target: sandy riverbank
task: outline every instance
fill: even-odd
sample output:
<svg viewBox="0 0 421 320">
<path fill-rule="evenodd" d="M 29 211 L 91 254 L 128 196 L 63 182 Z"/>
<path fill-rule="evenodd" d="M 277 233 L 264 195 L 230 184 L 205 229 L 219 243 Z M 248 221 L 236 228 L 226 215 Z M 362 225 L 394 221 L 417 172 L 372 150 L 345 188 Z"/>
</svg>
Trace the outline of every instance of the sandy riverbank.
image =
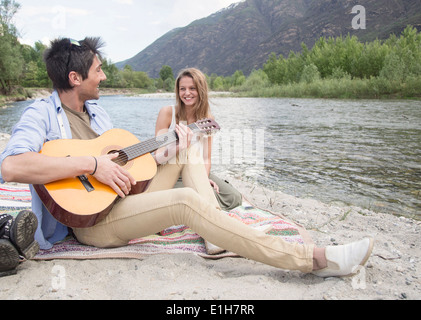
<svg viewBox="0 0 421 320">
<path fill-rule="evenodd" d="M 419 246 L 421 222 L 380 213 L 375 213 L 355 207 L 338 207 L 329 205 L 310 199 L 302 199 L 246 184 L 234 178 L 230 179 L 252 202 L 280 213 L 306 226 L 316 243 L 320 245 L 342 244 L 362 238 L 368 235 L 373 236 L 376 240 L 374 251 L 365 269 L 358 275 L 352 278 L 336 278 L 322 279 L 315 276 L 280 270 L 241 258 L 227 258 L 216 261 L 206 260 L 194 255 L 186 254 L 149 256 L 141 260 L 120 260 L 116 259 L 85 261 L 48 261 L 39 262 L 31 261 L 20 264 L 17 275 L 0 279 L 0 299 L 160 299 L 189 300 L 193 299 L 220 300 L 232 299 L 237 300 L 262 299 L 266 300 L 297 299 L 406 299 L 417 300 L 421 298 L 421 250 Z M 64 268 L 66 275 L 66 289 L 57 291 L 52 289 L 53 273 L 54 267 Z"/>
<path fill-rule="evenodd" d="M 17 275 L 0 278 L 0 299 L 142 299 L 189 300 L 193 299 L 220 300 L 232 299 L 237 300 L 330 299 L 385 299 L 389 300 L 402 299 L 416 300 L 421 299 L 421 250 L 420 246 L 421 222 L 414 220 L 371 211 L 355 207 L 341 207 L 323 203 L 310 199 L 303 199 L 255 186 L 232 177 L 223 177 L 229 179 L 245 196 L 249 200 L 256 205 L 282 214 L 288 218 L 301 224 L 307 228 L 316 244 L 322 246 L 347 243 L 368 236 L 374 237 L 376 241 L 373 254 L 365 268 L 360 274 L 352 278 L 336 278 L 322 279 L 315 276 L 280 270 L 241 258 L 227 258 L 215 261 L 206 260 L 197 256 L 187 254 L 150 256 L 140 260 L 126 260 L 112 259 L 88 261 L 26 261 L 19 266 Z M 52 282 L 56 280 L 53 273 L 56 267 L 64 268 L 66 275 L 66 287 L 62 290 L 53 290 Z M 9 137 L 6 133 L 0 136 L 0 150 L 2 150 Z"/>
</svg>

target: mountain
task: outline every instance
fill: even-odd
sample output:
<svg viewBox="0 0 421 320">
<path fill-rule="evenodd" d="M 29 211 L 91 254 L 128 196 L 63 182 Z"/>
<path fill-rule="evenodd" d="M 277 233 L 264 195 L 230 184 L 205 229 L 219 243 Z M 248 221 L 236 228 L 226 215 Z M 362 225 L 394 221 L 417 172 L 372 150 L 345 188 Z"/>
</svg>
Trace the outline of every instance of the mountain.
<svg viewBox="0 0 421 320">
<path fill-rule="evenodd" d="M 252 70 L 261 68 L 272 52 L 288 56 L 290 51 L 300 51 L 302 42 L 311 48 L 320 37 L 335 37 L 348 34 L 355 35 L 362 41 L 369 41 L 388 38 L 392 32 L 398 35 L 409 23 L 421 31 L 421 0 L 253 0 L 246 0 L 232 5 L 205 18 L 195 21 L 188 26 L 170 31 L 131 59 L 116 64 L 120 68 L 127 64 L 137 71 L 146 71 L 150 77 L 158 78 L 162 65 L 170 65 L 175 73 L 186 67 L 197 67 L 209 75 L 213 73 L 225 76 L 231 75 L 237 70 L 241 70 L 248 75 Z M 366 18 L 366 29 L 354 29 L 352 23 L 363 11 L 353 12 L 353 8 L 358 5 L 364 7 Z"/>
</svg>

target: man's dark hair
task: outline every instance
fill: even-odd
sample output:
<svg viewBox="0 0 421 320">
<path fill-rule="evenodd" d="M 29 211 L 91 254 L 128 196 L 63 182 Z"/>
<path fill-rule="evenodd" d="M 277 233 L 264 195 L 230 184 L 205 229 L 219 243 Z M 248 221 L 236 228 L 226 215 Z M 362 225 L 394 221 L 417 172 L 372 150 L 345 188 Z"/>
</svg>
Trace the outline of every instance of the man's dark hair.
<svg viewBox="0 0 421 320">
<path fill-rule="evenodd" d="M 68 91 L 72 89 L 68 77 L 71 71 L 79 73 L 84 81 L 87 78 L 95 56 L 97 55 L 101 57 L 100 49 L 104 46 L 104 42 L 98 37 L 93 38 L 88 37 L 83 40 L 78 41 L 67 38 L 62 38 L 52 41 L 50 48 L 45 51 L 44 58 L 46 65 L 48 74 L 53 83 L 54 88 L 59 91 Z"/>
</svg>

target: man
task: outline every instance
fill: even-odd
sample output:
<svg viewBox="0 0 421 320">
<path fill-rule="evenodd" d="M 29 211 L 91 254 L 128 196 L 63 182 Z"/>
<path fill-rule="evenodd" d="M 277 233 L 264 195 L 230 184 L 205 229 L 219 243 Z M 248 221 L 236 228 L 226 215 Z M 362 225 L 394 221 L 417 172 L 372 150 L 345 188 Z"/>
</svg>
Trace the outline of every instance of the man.
<svg viewBox="0 0 421 320">
<path fill-rule="evenodd" d="M 83 45 L 75 41 L 64 39 L 53 43 L 53 48 L 46 52 L 45 58 L 49 75 L 55 86 L 61 92 L 55 91 L 50 98 L 37 101 L 25 110 L 21 119 L 14 129 L 10 140 L 0 159 L 2 163 L 2 181 L 11 181 L 35 184 L 42 184 L 66 177 L 92 173 L 94 166 L 93 157 L 56 159 L 44 157 L 38 153 L 46 141 L 62 138 L 70 138 L 75 134 L 75 138 L 94 138 L 112 128 L 111 122 L 104 110 L 89 100 L 99 98 L 99 84 L 107 78 L 101 68 L 101 63 L 97 56 L 100 45 L 99 39 L 87 39 Z M 32 209 L 37 216 L 39 225 L 35 237 L 40 245 L 41 249 L 49 249 L 56 242 L 64 239 L 68 233 L 67 227 L 60 224 L 48 213 L 32 186 L 30 186 L 32 198 Z M 75 120 L 71 130 L 70 122 L 74 117 L 80 121 Z M 85 137 L 81 137 L 78 131 L 83 132 Z M 120 189 L 118 195 L 125 196 Z M 83 129 L 79 129 L 76 125 L 80 125 Z"/>
<path fill-rule="evenodd" d="M 317 248 L 313 245 L 290 244 L 277 237 L 267 235 L 261 231 L 252 229 L 222 212 L 209 184 L 202 158 L 191 149 L 192 131 L 184 125 L 176 126 L 179 142 L 171 145 L 162 152 L 157 152 L 156 159 L 158 171 L 145 192 L 137 195 L 128 195 L 136 182 L 130 173 L 112 161 L 119 154 L 105 155 L 96 158 L 88 155 L 81 157 L 49 157 L 39 153 L 45 141 L 63 138 L 93 139 L 112 128 L 111 121 L 103 109 L 95 102 L 99 97 L 99 84 L 107 79 L 101 68 L 99 53 L 102 44 L 99 38 L 87 38 L 80 42 L 68 39 L 60 39 L 53 41 L 50 49 L 46 51 L 45 59 L 49 75 L 53 82 L 55 90 L 50 98 L 36 102 L 26 110 L 15 127 L 9 143 L 0 159 L 2 181 L 11 181 L 32 184 L 45 184 L 55 181 L 83 175 L 94 175 L 97 180 L 113 189 L 121 197 L 108 215 L 93 227 L 79 229 L 73 228 L 74 235 L 81 243 L 99 247 L 115 247 L 127 245 L 130 240 L 154 234 L 173 225 L 187 225 L 211 243 L 245 257 L 280 268 L 314 273 L 320 276 L 339 276 L 350 275 L 366 262 L 372 252 L 373 239 L 367 239 L 344 246 Z M 44 207 L 32 186 L 33 210 L 38 218 L 39 226 L 35 236 L 42 249 L 47 249 L 67 235 L 67 228 L 56 221 Z M 185 161 L 172 164 L 158 165 L 169 159 L 162 159 L 162 154 L 175 154 Z M 181 174 L 185 188 L 172 189 Z"/>
</svg>

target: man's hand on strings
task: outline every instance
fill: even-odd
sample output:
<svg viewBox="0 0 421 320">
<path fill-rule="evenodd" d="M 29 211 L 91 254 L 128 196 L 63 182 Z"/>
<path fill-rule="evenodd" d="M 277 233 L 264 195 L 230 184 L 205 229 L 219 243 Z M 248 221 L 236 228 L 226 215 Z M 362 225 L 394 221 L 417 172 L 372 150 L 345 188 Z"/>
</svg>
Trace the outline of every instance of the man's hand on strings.
<svg viewBox="0 0 421 320">
<path fill-rule="evenodd" d="M 117 152 L 113 154 L 105 155 L 96 158 L 97 160 L 97 169 L 94 176 L 100 182 L 109 186 L 122 198 L 123 198 L 130 193 L 132 186 L 137 185 L 135 180 L 130 173 L 121 166 L 113 161 L 111 160 L 117 159 L 119 155 Z"/>
</svg>

